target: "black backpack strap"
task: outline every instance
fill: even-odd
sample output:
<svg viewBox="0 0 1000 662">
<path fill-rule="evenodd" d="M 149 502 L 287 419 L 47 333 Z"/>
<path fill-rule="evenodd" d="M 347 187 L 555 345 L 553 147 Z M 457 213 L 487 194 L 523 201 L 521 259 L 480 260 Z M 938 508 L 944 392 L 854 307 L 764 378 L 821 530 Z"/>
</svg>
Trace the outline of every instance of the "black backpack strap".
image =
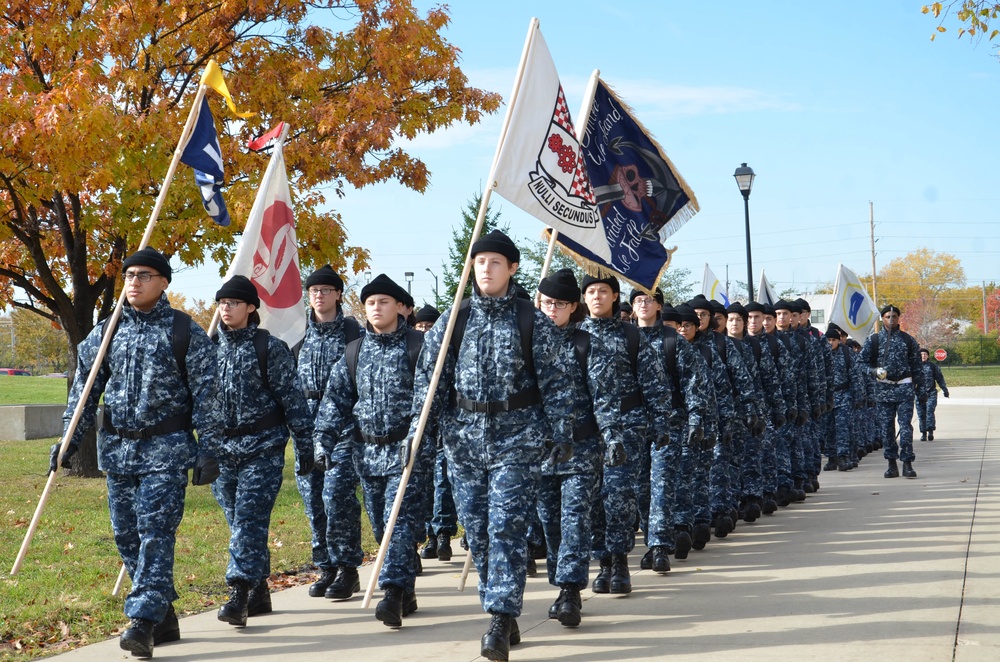
<svg viewBox="0 0 1000 662">
<path fill-rule="evenodd" d="M 532 342 L 535 314 L 535 309 L 530 301 L 519 298 L 515 300 L 517 320 L 525 367 L 528 372 L 534 375 L 534 370 Z M 462 302 L 459 308 L 450 343 L 457 357 L 464 335 L 470 314 L 471 300 L 467 299 Z"/>
<path fill-rule="evenodd" d="M 424 334 L 418 331 L 409 328 L 406 335 L 408 361 L 411 374 L 414 374 L 420 353 L 423 346 L 424 338 Z M 357 359 L 355 359 L 355 371 L 356 367 Z"/>
<path fill-rule="evenodd" d="M 351 383 L 354 385 L 356 392 L 356 380 L 357 368 L 362 340 L 361 338 L 356 338 L 346 345 L 344 354 Z"/>
<path fill-rule="evenodd" d="M 663 336 L 663 347 L 667 372 L 671 378 L 673 387 L 672 398 L 672 402 L 673 406 L 678 408 L 683 406 L 683 395 L 681 390 L 677 359 L 677 344 L 678 340 L 676 331 L 665 326 Z"/>
<path fill-rule="evenodd" d="M 780 356 L 780 349 L 777 338 L 775 338 L 773 334 L 765 333 L 763 337 L 767 340 L 775 364 L 778 365 Z"/>
<path fill-rule="evenodd" d="M 343 319 L 343 328 L 345 340 L 345 345 L 361 337 L 361 330 L 359 322 L 355 318 L 346 316 Z"/>
<path fill-rule="evenodd" d="M 870 349 L 870 354 L 869 359 L 871 368 L 876 368 L 878 361 L 879 343 L 880 333 L 877 332 L 872 338 Z"/>
<path fill-rule="evenodd" d="M 172 335 L 172 348 L 176 363 L 183 381 L 187 386 L 188 382 L 188 375 L 186 363 L 186 357 L 190 344 L 191 331 L 190 326 L 192 319 L 189 315 L 181 311 L 175 309 L 173 312 Z"/>
<path fill-rule="evenodd" d="M 457 358 L 469 317 L 470 314 L 471 300 L 465 298 L 460 305 L 456 317 L 456 321 L 450 342 L 452 348 Z"/>
<path fill-rule="evenodd" d="M 712 331 L 714 336 L 718 352 L 724 364 L 728 364 L 728 347 L 726 342 L 726 338 L 723 334 Z"/>
<path fill-rule="evenodd" d="M 256 357 L 264 388 L 271 391 L 268 374 L 268 348 L 270 333 L 265 329 L 258 327 L 255 332 L 253 341 Z"/>
<path fill-rule="evenodd" d="M 584 384 L 586 384 L 588 369 L 588 357 L 590 345 L 590 334 L 582 329 L 575 329 L 573 335 L 574 351 L 584 379 Z"/>
<path fill-rule="evenodd" d="M 640 333 L 637 327 L 633 323 L 623 322 L 622 326 L 625 332 L 627 349 L 633 374 L 638 378 L 638 357 L 640 342 Z"/>
<path fill-rule="evenodd" d="M 699 350 L 705 359 L 708 365 L 709 369 L 711 369 L 713 364 L 713 355 L 711 349 L 708 345 L 701 343 L 700 342 L 697 346 Z"/>
<path fill-rule="evenodd" d="M 294 358 L 295 364 L 298 365 L 299 355 L 302 347 L 304 343 L 304 337 L 294 345 L 290 348 Z"/>
<path fill-rule="evenodd" d="M 759 366 L 761 360 L 762 352 L 762 348 L 759 339 L 749 335 L 745 335 L 744 340 L 750 344 L 756 362 Z"/>
</svg>

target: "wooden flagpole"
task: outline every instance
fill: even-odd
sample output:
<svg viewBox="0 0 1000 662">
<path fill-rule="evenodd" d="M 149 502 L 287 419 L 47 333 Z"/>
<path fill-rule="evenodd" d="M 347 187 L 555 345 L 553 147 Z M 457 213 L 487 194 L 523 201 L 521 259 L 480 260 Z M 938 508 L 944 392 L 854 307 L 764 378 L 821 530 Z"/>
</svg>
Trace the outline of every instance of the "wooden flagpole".
<svg viewBox="0 0 1000 662">
<path fill-rule="evenodd" d="M 62 458 L 67 448 L 82 415 L 83 409 L 108 350 L 115 328 L 120 320 L 127 290 L 123 288 L 112 314 L 105 325 L 105 330 L 100 347 L 66 432 L 61 441 L 55 471 L 50 473 L 25 537 L 9 575 L 16 576 L 22 564 L 58 474 Z M 192 131 L 200 109 L 201 102 L 208 88 L 205 84 L 199 84 L 198 91 L 176 148 L 147 226 L 137 250 L 147 247 L 184 149 Z"/>
<path fill-rule="evenodd" d="M 471 252 L 482 231 L 492 191 L 498 158 L 511 122 L 511 115 L 523 77 L 530 46 L 538 29 L 538 18 L 532 18 L 516 76 L 514 86 L 489 174 L 489 185 L 484 192 L 461 275 L 432 376 L 411 445 L 410 459 L 403 472 L 390 515 L 385 527 L 380 546 L 362 604 L 363 609 L 369 607 L 387 551 L 413 466 L 418 453 L 430 411 L 447 355 L 448 349 L 457 319 L 457 313 L 470 275 L 472 263 Z"/>
</svg>

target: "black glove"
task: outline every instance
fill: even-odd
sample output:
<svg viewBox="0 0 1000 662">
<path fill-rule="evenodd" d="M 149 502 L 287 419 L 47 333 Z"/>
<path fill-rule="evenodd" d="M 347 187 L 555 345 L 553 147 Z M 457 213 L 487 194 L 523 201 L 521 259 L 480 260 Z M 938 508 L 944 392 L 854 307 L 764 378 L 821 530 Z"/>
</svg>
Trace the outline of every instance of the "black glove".
<svg viewBox="0 0 1000 662">
<path fill-rule="evenodd" d="M 79 450 L 75 444 L 69 444 L 64 452 L 61 463 L 62 468 L 70 468 L 71 464 L 70 460 Z M 57 471 L 57 464 L 58 456 L 61 444 L 57 443 L 52 445 L 50 452 L 50 460 L 48 474 Z"/>
<path fill-rule="evenodd" d="M 305 476 L 311 473 L 315 467 L 316 463 L 313 455 L 308 453 L 297 454 L 296 461 L 296 474 L 299 476 Z"/>
<path fill-rule="evenodd" d="M 686 445 L 691 448 L 695 448 L 702 443 L 705 437 L 702 426 L 695 426 L 693 425 L 688 427 Z"/>
<path fill-rule="evenodd" d="M 813 406 L 811 412 L 812 416 L 812 420 L 818 421 L 822 415 L 822 411 L 820 406 Z"/>
<path fill-rule="evenodd" d="M 797 424 L 804 425 L 809 419 L 809 412 L 802 410 L 798 410 Z"/>
<path fill-rule="evenodd" d="M 946 389 L 943 390 L 943 396 L 946 398 L 950 398 L 949 391 Z"/>
<path fill-rule="evenodd" d="M 607 445 L 605 459 L 605 466 L 612 468 L 624 465 L 627 460 L 627 455 L 624 446 L 621 442 L 615 441 Z"/>
<path fill-rule="evenodd" d="M 313 469 L 324 473 L 329 469 L 327 456 L 325 451 L 318 449 L 314 451 L 313 460 Z"/>
<path fill-rule="evenodd" d="M 547 461 L 554 465 L 564 463 L 571 459 L 574 453 L 573 444 L 566 442 L 554 444 L 551 448 Z"/>
<path fill-rule="evenodd" d="M 191 484 L 197 486 L 210 484 L 216 480 L 220 475 L 220 471 L 217 459 L 213 456 L 201 453 L 199 453 L 196 458 L 195 465 L 192 472 Z"/>
<path fill-rule="evenodd" d="M 787 422 L 794 424 L 798 419 L 798 411 L 795 407 L 787 409 L 785 417 Z"/>
<path fill-rule="evenodd" d="M 773 426 L 777 429 L 785 425 L 786 421 L 786 417 L 781 413 L 777 413 L 772 416 L 772 422 Z"/>
<path fill-rule="evenodd" d="M 667 431 L 658 435 L 657 436 L 654 442 L 655 449 L 659 450 L 667 446 L 670 442 L 670 435 Z"/>
<path fill-rule="evenodd" d="M 409 464 L 412 452 L 411 439 L 408 437 L 401 441 L 398 449 L 401 466 L 403 469 Z"/>
</svg>

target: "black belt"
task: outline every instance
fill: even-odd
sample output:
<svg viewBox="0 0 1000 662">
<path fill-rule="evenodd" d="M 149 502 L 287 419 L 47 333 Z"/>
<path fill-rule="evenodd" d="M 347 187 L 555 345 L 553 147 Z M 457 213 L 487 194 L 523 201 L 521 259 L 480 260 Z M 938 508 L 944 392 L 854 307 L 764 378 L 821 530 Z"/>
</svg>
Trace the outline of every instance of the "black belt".
<svg viewBox="0 0 1000 662">
<path fill-rule="evenodd" d="M 236 437 L 263 431 L 277 426 L 283 424 L 285 420 L 283 412 L 279 409 L 275 409 L 259 419 L 252 423 L 232 428 L 224 428 L 223 433 L 226 437 Z"/>
<path fill-rule="evenodd" d="M 587 418 L 579 425 L 574 428 L 573 433 L 573 441 L 577 442 L 588 438 L 598 433 L 599 429 L 596 419 L 593 414 L 589 414 Z"/>
<path fill-rule="evenodd" d="M 311 390 L 305 389 L 304 393 L 307 399 L 314 400 L 321 400 L 323 396 L 323 390 Z"/>
<path fill-rule="evenodd" d="M 116 428 L 111 421 L 111 411 L 105 410 L 102 423 L 102 427 L 105 431 L 130 440 L 144 440 L 153 437 L 192 428 L 192 421 L 190 413 L 176 415 L 150 427 L 134 430 Z"/>
<path fill-rule="evenodd" d="M 453 403 L 461 408 L 472 412 L 493 414 L 521 409 L 541 403 L 541 396 L 537 386 L 532 386 L 515 394 L 506 400 L 482 402 L 463 398 L 453 392 Z"/>
<path fill-rule="evenodd" d="M 644 405 L 644 400 L 642 394 L 639 392 L 635 392 L 623 398 L 622 397 L 620 412 L 623 414 L 640 407 Z"/>
<path fill-rule="evenodd" d="M 373 435 L 360 431 L 360 435 L 364 442 L 380 445 L 384 445 L 402 441 L 407 437 L 409 430 L 409 425 L 403 425 L 391 431 L 386 435 Z"/>
</svg>

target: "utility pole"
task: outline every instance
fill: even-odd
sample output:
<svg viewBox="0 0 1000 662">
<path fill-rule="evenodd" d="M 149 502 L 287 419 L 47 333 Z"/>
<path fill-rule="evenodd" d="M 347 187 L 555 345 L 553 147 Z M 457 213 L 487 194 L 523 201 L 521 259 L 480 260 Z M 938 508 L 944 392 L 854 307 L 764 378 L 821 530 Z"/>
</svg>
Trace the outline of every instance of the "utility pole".
<svg viewBox="0 0 1000 662">
<path fill-rule="evenodd" d="M 986 302 L 986 292 L 985 281 L 983 281 L 982 286 L 983 317 L 983 323 L 984 335 L 989 333 L 987 313 Z"/>
<path fill-rule="evenodd" d="M 869 200 L 870 222 L 871 256 L 872 258 L 872 285 L 873 289 L 872 294 L 874 303 L 878 311 L 877 286 L 876 261 L 874 227 L 873 202 Z M 876 333 L 879 329 L 880 317 L 875 325 Z"/>
</svg>

